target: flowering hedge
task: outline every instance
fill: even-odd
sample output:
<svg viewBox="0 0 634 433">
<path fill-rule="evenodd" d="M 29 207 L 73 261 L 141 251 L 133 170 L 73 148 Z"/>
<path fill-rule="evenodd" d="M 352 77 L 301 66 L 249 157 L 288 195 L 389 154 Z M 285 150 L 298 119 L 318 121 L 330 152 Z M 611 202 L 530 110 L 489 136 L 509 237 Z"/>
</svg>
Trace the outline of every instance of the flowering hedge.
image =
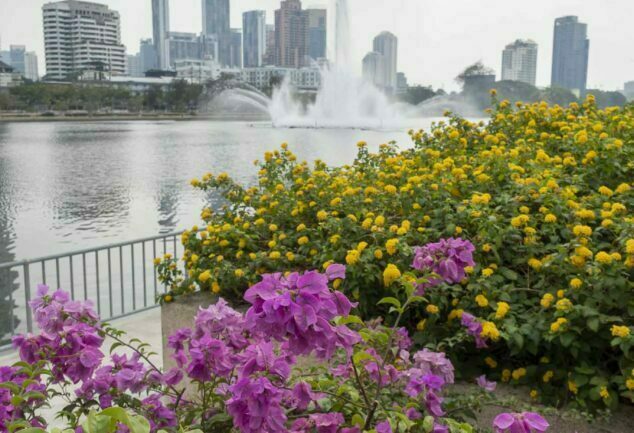
<svg viewBox="0 0 634 433">
<path fill-rule="evenodd" d="M 90 303 L 73 302 L 61 289 L 49 294 L 48 287 L 40 285 L 37 298 L 31 303 L 40 334 L 18 336 L 13 340 L 22 361 L 11 367 L 0 367 L 0 432 L 44 433 L 47 421 L 41 415 L 41 409 L 59 397 L 67 404 L 57 416 L 66 420 L 69 433 L 113 433 L 118 431 L 134 433 L 175 432 L 193 428 L 198 432 L 283 433 L 386 433 L 401 432 L 442 433 L 472 433 L 474 428 L 456 417 L 491 398 L 486 394 L 496 386 L 484 376 L 478 379 L 483 391 L 473 399 L 463 396 L 445 398 L 444 386 L 454 383 L 454 367 L 444 353 L 424 349 L 411 354 L 412 341 L 400 322 L 409 308 L 425 300 L 416 293 L 446 281 L 446 276 L 431 273 L 434 268 L 463 272 L 463 266 L 447 254 L 437 253 L 432 260 L 427 256 L 414 267 L 422 273 L 408 273 L 392 282 L 402 285 L 401 298 L 385 297 L 379 303 L 391 305 L 396 317 L 389 325 L 378 322 L 365 323 L 351 312 L 355 306 L 341 291 L 333 290 L 328 285 L 341 285 L 346 277 L 346 266 L 332 263 L 323 274 L 318 272 L 266 274 L 243 295 L 250 307 L 244 315 L 231 308 L 221 297 L 212 307 L 198 311 L 193 329 L 183 327 L 167 340 L 177 366 L 165 372 L 155 366 L 149 346 L 136 340 L 127 341 L 121 332 L 99 322 Z M 537 413 L 502 413 L 492 422 L 497 433 L 539 433 L 547 431 L 549 423 Z M 463 248 L 461 258 L 472 264 L 470 244 L 456 240 Z M 114 340 L 108 360 L 102 350 L 105 336 Z M 130 353 L 120 353 L 122 346 Z"/>
<path fill-rule="evenodd" d="M 564 108 L 543 103 L 511 107 L 506 101 L 496 102 L 489 122 L 474 123 L 454 116 L 426 131 L 410 131 L 415 147 L 400 152 L 394 143 L 381 146 L 373 155 L 362 142 L 353 164 L 333 168 L 317 160 L 313 168 L 297 159 L 285 144 L 281 150 L 267 153 L 260 167 L 258 185 L 246 189 L 223 174 L 193 180 L 192 185 L 205 191 L 218 189 L 229 203 L 220 211 L 202 210 L 203 225 L 183 233 L 186 272 L 182 274 L 171 256 L 156 260 L 162 278 L 170 290 L 164 301 L 195 290 L 212 291 L 236 302 L 262 273 L 327 267 L 334 260 L 348 264 L 346 293 L 358 302 L 363 317 L 378 317 L 388 310 L 376 302 L 400 289 L 396 281 L 418 253 L 410 247 L 457 234 L 479 246 L 475 253 L 476 263 L 452 281 L 426 290 L 427 304 L 408 313 L 404 319 L 411 329 L 420 331 L 412 337 L 418 344 L 449 349 L 463 376 L 485 373 L 505 382 L 531 385 L 531 396 L 553 404 L 574 401 L 585 407 L 614 407 L 620 399 L 634 400 L 634 338 L 629 334 L 634 321 L 633 271 L 634 267 L 634 192 L 630 184 L 634 178 L 634 107 L 598 110 L 591 95 L 583 104 Z M 478 339 L 488 337 L 487 348 Z"/>
</svg>

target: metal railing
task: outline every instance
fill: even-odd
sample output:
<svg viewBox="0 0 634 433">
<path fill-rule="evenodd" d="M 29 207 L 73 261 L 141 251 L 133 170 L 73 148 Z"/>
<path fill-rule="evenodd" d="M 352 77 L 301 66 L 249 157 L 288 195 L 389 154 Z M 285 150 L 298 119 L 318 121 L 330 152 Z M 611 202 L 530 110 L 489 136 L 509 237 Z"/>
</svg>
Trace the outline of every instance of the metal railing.
<svg viewBox="0 0 634 433">
<path fill-rule="evenodd" d="M 95 309 L 103 320 L 111 320 L 156 307 L 156 296 L 165 290 L 159 282 L 153 260 L 168 253 L 177 259 L 182 255 L 183 248 L 179 238 L 182 232 L 174 232 L 167 234 L 70 252 L 65 254 L 53 255 L 32 259 L 0 264 L 0 293 L 4 294 L 0 301 L 0 350 L 7 349 L 12 336 L 21 333 L 34 331 L 32 314 L 28 306 L 29 302 L 36 293 L 38 284 L 45 284 L 54 289 L 61 288 L 69 292 L 73 300 L 90 300 L 94 303 Z"/>
</svg>

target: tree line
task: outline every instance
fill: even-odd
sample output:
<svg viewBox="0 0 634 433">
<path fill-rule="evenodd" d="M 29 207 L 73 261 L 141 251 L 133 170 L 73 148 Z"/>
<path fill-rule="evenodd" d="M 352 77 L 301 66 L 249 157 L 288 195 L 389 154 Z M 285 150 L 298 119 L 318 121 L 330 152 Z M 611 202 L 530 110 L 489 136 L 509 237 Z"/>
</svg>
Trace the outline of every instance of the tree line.
<svg viewBox="0 0 634 433">
<path fill-rule="evenodd" d="M 173 112 L 183 113 L 196 110 L 198 106 L 198 101 L 205 87 L 198 84 L 191 84 L 184 80 L 176 80 L 164 88 L 160 86 L 153 86 L 143 92 L 134 92 L 127 88 L 110 85 L 99 86 L 76 83 L 62 84 L 41 82 L 29 83 L 16 87 L 10 88 L 8 92 L 0 93 L 0 110 L 17 110 L 31 112 L 64 111 L 84 111 L 90 113 L 117 110 L 123 110 L 131 112 L 150 111 Z"/>
</svg>

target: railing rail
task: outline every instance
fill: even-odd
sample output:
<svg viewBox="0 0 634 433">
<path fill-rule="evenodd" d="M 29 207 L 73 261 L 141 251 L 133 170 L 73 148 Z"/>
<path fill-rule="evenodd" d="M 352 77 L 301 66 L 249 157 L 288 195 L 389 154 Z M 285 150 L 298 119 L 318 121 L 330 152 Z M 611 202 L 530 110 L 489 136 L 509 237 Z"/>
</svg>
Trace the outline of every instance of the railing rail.
<svg viewBox="0 0 634 433">
<path fill-rule="evenodd" d="M 52 255 L 0 264 L 0 347 L 0 351 L 9 347 L 11 337 L 19 333 L 34 332 L 33 318 L 28 305 L 34 294 L 34 288 L 40 284 L 44 284 L 69 291 L 73 300 L 91 300 L 94 304 L 97 312 L 103 320 L 112 320 L 155 307 L 155 298 L 165 289 L 159 283 L 153 262 L 154 258 L 170 253 L 176 258 L 182 255 L 182 247 L 178 240 L 182 231 L 73 251 L 65 254 Z"/>
</svg>

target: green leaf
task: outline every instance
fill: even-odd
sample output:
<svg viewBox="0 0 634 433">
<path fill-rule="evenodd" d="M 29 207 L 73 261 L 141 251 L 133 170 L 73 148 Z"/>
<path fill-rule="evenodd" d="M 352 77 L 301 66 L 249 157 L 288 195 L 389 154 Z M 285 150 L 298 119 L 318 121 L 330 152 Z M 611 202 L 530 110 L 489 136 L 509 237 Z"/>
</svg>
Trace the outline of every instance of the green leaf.
<svg viewBox="0 0 634 433">
<path fill-rule="evenodd" d="M 598 317 L 592 317 L 587 320 L 587 324 L 588 328 L 594 332 L 598 332 L 600 324 L 600 321 Z"/>
<path fill-rule="evenodd" d="M 503 268 L 500 268 L 500 272 L 503 276 L 509 280 L 513 281 L 517 281 L 518 279 L 518 274 L 514 271 L 505 267 L 501 267 Z"/>
<path fill-rule="evenodd" d="M 379 301 L 377 305 L 385 304 L 389 304 L 394 306 L 395 307 L 400 309 L 401 307 L 401 302 L 397 299 L 393 297 L 385 297 Z"/>
</svg>

